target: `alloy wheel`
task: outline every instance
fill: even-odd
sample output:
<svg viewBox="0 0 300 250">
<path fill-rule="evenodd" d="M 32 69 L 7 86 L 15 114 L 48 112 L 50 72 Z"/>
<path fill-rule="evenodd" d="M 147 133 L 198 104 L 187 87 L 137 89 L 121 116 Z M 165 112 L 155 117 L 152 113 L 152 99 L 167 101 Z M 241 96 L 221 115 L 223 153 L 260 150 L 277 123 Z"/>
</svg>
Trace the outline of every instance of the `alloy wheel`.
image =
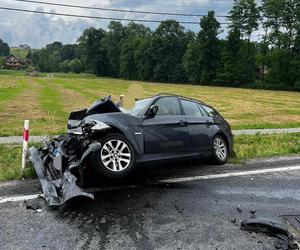
<svg viewBox="0 0 300 250">
<path fill-rule="evenodd" d="M 227 157 L 227 149 L 225 144 L 223 140 L 218 137 L 216 137 L 214 141 L 214 150 L 216 155 L 220 160 L 225 161 Z"/>
<path fill-rule="evenodd" d="M 124 141 L 116 139 L 111 139 L 113 140 L 106 141 L 101 150 L 101 159 L 104 166 L 111 171 L 115 172 L 119 172 L 125 170 L 130 164 L 132 156 L 130 150 L 128 146 Z"/>
</svg>

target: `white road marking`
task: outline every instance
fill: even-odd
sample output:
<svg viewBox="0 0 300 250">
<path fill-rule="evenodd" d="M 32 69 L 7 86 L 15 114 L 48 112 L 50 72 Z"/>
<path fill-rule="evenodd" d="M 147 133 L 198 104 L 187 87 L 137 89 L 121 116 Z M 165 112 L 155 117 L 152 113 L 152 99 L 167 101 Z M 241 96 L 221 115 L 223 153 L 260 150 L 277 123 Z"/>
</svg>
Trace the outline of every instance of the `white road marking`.
<svg viewBox="0 0 300 250">
<path fill-rule="evenodd" d="M 230 173 L 216 174 L 197 176 L 190 177 L 174 178 L 159 180 L 152 183 L 153 184 L 166 183 L 173 183 L 186 182 L 202 180 L 218 179 L 223 178 L 243 176 L 262 174 L 268 173 L 281 172 L 300 170 L 300 165 L 296 165 L 292 166 L 287 166 L 271 168 L 254 170 L 244 171 L 232 172 Z M 33 199 L 44 196 L 41 194 L 33 194 L 31 195 L 18 196 L 4 197 L 0 197 L 0 203 L 21 201 Z M 113 190 L 117 190 L 129 188 L 133 188 L 138 187 L 143 185 L 131 185 L 129 186 L 113 187 L 101 188 L 89 189 L 88 191 L 92 192 L 96 192 Z"/>
<path fill-rule="evenodd" d="M 300 165 L 296 165 L 294 166 L 290 166 L 273 168 L 263 169 L 244 171 L 234 172 L 230 173 L 218 174 L 207 175 L 199 176 L 188 177 L 178 178 L 173 178 L 161 180 L 158 182 L 163 183 L 172 183 L 185 182 L 201 180 L 217 179 L 222 178 L 232 177 L 243 176 L 261 174 L 267 173 L 282 172 L 297 170 L 300 170 Z"/>
<path fill-rule="evenodd" d="M 1 203 L 12 202 L 23 201 L 28 200 L 35 199 L 39 197 L 40 197 L 44 196 L 41 194 L 34 194 L 30 195 L 16 196 L 4 197 L 0 197 L 0 205 Z"/>
</svg>

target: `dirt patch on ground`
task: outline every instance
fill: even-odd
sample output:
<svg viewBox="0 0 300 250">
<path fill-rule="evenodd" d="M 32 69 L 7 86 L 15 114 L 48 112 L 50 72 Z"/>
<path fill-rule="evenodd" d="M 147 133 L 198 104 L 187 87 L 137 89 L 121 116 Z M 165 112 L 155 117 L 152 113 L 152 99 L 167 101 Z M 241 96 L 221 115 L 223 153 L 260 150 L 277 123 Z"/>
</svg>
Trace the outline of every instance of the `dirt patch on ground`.
<svg viewBox="0 0 300 250">
<path fill-rule="evenodd" d="M 70 112 L 75 110 L 79 110 L 85 108 L 86 108 L 91 104 L 90 101 L 83 97 L 81 94 L 69 89 L 59 86 L 59 88 L 57 85 L 58 90 L 60 94 L 63 106 L 64 111 Z"/>
<path fill-rule="evenodd" d="M 39 119 L 45 116 L 45 113 L 41 110 L 38 102 L 37 97 L 41 89 L 41 86 L 31 79 L 26 79 L 26 85 L 30 85 L 30 88 L 27 88 L 22 92 L 13 100 L 7 102 L 5 106 L 4 111 L 0 113 L 0 120 L 5 120 L 9 122 L 16 119 L 21 120 L 27 119 L 34 120 Z"/>
<path fill-rule="evenodd" d="M 275 116 L 270 115 L 268 118 L 264 118 L 264 116 L 261 121 L 264 123 L 265 121 L 266 123 L 268 122 L 270 123 L 271 122 L 275 124 L 294 123 L 299 123 L 300 121 L 300 115 L 287 115 L 289 116 L 283 115 L 273 115 Z"/>
<path fill-rule="evenodd" d="M 5 81 L 1 81 L 0 85 L 0 89 L 3 88 L 14 88 L 18 87 L 18 84 L 16 80 L 14 79 L 6 79 Z"/>
</svg>

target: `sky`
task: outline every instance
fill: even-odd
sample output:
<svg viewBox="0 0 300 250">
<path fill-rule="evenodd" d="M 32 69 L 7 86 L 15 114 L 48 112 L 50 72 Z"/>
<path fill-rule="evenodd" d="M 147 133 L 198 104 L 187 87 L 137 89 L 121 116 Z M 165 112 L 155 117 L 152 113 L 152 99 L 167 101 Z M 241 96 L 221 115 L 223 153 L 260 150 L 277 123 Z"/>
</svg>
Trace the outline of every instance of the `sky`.
<svg viewBox="0 0 300 250">
<path fill-rule="evenodd" d="M 0 38 L 11 46 L 17 46 L 21 44 L 27 44 L 33 48 L 40 48 L 54 41 L 60 41 L 65 44 L 70 43 L 75 43 L 85 28 L 91 27 L 107 29 L 109 21 L 68 17 L 63 17 L 41 14 L 27 13 L 4 10 L 0 10 Z M 199 14 L 206 14 L 210 10 L 214 10 L 217 15 L 226 15 L 232 6 L 233 0 L 85 0 L 38 0 L 45 2 L 58 3 L 120 9 L 160 12 L 186 13 Z M 28 3 L 24 3 L 12 0 L 0 0 L 0 7 L 6 7 L 33 10 L 39 10 L 80 15 L 88 15 L 106 17 L 128 18 L 137 19 L 158 20 L 175 19 L 179 21 L 199 21 L 199 17 L 185 17 L 158 15 L 127 13 L 123 13 L 99 10 L 91 10 L 75 8 L 51 6 L 40 4 Z M 190 24 L 182 24 L 185 28 L 198 32 L 200 28 L 198 24 L 194 25 Z M 158 24 L 154 23 L 143 23 L 154 31 Z M 225 36 L 226 32 L 226 25 L 222 25 L 224 32 L 219 36 Z M 217 18 L 221 22 L 226 22 L 225 18 Z M 122 22 L 124 25 L 128 22 Z"/>
</svg>

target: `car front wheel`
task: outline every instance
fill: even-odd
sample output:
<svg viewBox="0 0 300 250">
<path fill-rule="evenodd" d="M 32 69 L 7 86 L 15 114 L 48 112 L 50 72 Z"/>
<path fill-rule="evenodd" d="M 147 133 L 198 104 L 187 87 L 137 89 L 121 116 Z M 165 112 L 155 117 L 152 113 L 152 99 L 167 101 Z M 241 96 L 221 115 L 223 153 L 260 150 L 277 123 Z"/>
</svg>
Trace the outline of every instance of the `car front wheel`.
<svg viewBox="0 0 300 250">
<path fill-rule="evenodd" d="M 128 141 L 126 137 L 120 134 L 110 134 L 101 140 L 101 148 L 96 154 L 96 161 L 97 167 L 100 173 L 105 176 L 114 179 L 118 179 L 123 178 L 129 175 L 132 171 L 134 167 L 135 163 L 135 154 L 134 149 L 130 142 Z"/>
<path fill-rule="evenodd" d="M 225 164 L 228 158 L 228 148 L 226 143 L 223 137 L 219 135 L 216 135 L 213 140 L 213 146 L 212 144 L 213 153 L 213 161 L 217 164 Z"/>
</svg>

